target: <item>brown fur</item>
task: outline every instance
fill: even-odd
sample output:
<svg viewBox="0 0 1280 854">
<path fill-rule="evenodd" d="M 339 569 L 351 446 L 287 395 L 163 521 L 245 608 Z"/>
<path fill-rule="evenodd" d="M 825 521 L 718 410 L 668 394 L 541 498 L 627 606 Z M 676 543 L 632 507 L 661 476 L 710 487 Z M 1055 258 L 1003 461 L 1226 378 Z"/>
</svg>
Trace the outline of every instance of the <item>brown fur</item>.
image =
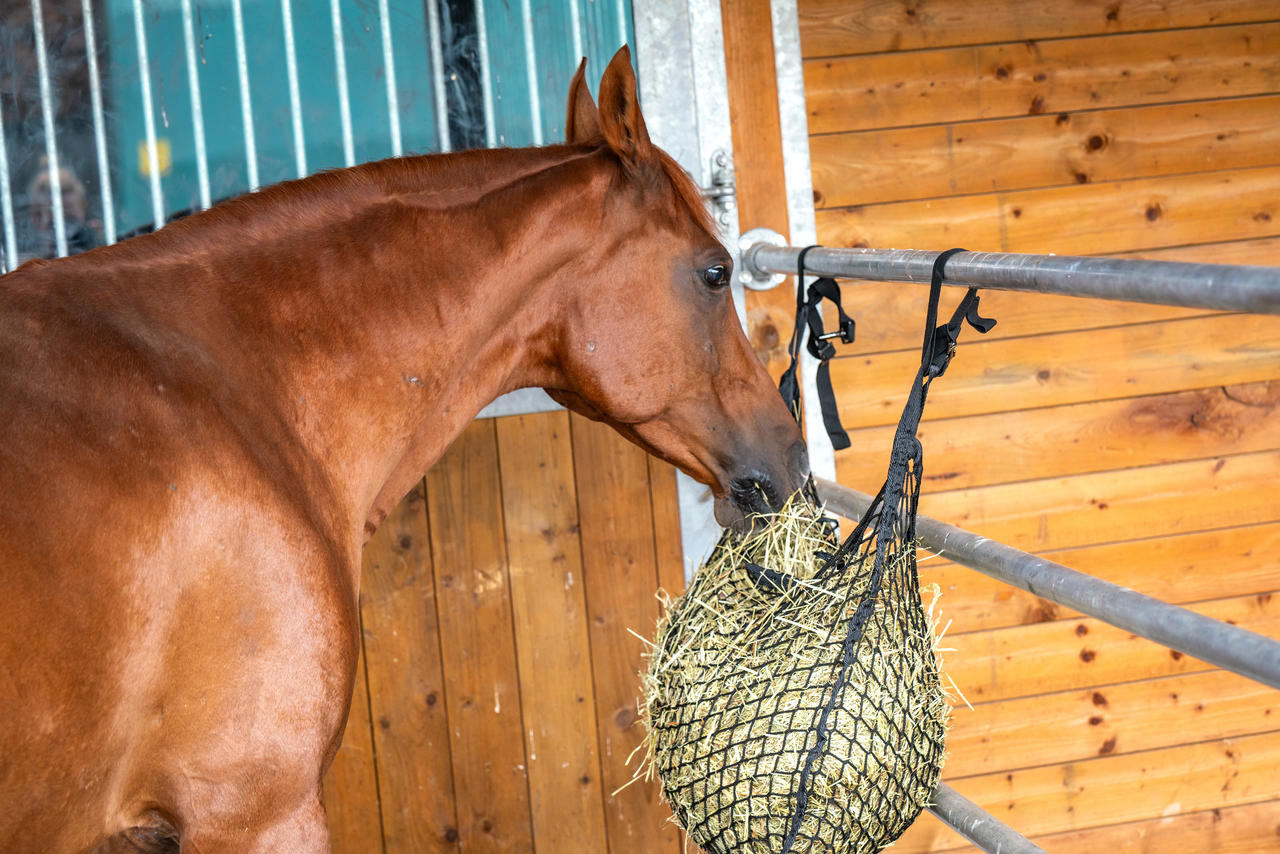
<svg viewBox="0 0 1280 854">
<path fill-rule="evenodd" d="M 726 259 L 689 178 L 646 140 L 627 56 L 619 55 L 605 74 L 611 105 L 593 122 L 577 89 L 575 137 L 565 146 L 403 158 L 274 186 L 119 245 L 52 262 L 32 262 L 0 280 L 0 699 L 0 850 L 17 852 L 152 851 L 312 853 L 328 849 L 319 782 L 342 733 L 355 674 L 360 549 L 369 534 L 487 401 L 509 389 L 540 385 L 577 410 L 601 419 L 725 494 L 734 479 L 759 479 L 776 499 L 797 486 L 804 468 L 797 430 L 738 326 L 728 293 L 706 288 L 699 271 Z"/>
</svg>

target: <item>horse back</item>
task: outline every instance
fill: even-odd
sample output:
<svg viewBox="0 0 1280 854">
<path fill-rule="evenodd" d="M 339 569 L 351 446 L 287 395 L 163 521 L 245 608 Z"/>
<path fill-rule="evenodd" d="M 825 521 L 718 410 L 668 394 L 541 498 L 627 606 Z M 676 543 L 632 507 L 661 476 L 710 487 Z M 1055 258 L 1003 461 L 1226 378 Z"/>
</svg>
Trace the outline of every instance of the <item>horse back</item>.
<svg viewBox="0 0 1280 854">
<path fill-rule="evenodd" d="M 319 784 L 320 767 L 312 767 L 341 730 L 355 661 L 355 592 L 341 582 L 352 556 L 340 553 L 318 533 L 301 496 L 293 494 L 207 393 L 207 382 L 185 375 L 154 346 L 139 309 L 90 280 L 57 280 L 57 263 L 26 267 L 0 279 L 0 481 L 0 660 L 6 664 L 0 699 L 7 726 L 0 733 L 0 850 L 72 850 L 90 846 L 158 805 L 178 819 L 198 814 L 206 824 L 217 821 L 215 803 L 243 816 L 235 781 L 251 776 L 254 786 L 271 788 L 272 771 L 246 767 L 245 756 L 268 758 L 283 788 Z M 192 776 L 220 783 L 223 792 L 191 791 Z M 281 802 L 308 792 L 280 792 Z"/>
</svg>

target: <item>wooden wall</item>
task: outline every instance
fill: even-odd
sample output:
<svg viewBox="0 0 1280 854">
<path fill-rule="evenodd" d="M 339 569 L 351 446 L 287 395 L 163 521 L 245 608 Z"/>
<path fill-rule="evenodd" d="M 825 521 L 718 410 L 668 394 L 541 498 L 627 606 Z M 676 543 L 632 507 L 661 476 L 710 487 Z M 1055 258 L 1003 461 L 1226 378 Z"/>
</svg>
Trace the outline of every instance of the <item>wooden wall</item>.
<svg viewBox="0 0 1280 854">
<path fill-rule="evenodd" d="M 1272 0 L 1077 0 L 799 0 L 819 238 L 826 245 L 1099 254 L 1280 266 L 1280 7 Z M 922 435 L 926 449 L 924 513 L 1254 631 L 1280 636 L 1280 318 L 991 292 L 983 305 L 1001 324 L 985 338 L 966 328 L 950 372 L 932 388 Z M 946 665 L 974 707 L 957 711 L 945 776 L 960 791 L 1054 852 L 1277 851 L 1280 847 L 1280 694 L 937 559 L 921 564 L 924 581 L 940 583 L 950 628 Z M 860 338 L 832 368 L 853 448 L 838 455 L 839 480 L 873 493 L 884 474 L 891 431 L 917 360 L 925 289 L 881 283 L 846 286 Z M 894 851 L 968 850 L 960 837 L 926 815 Z"/>
<path fill-rule="evenodd" d="M 653 784 L 637 783 L 614 795 L 633 775 L 626 761 L 643 734 L 635 708 L 643 645 L 628 630 L 651 638 L 658 615 L 655 589 L 684 589 L 674 471 L 598 424 L 561 412 L 476 421 L 391 516 L 366 549 L 360 594 L 364 652 L 344 742 L 325 782 L 333 849 L 339 854 L 429 854 L 433 852 L 679 852 L 677 834 Z"/>
</svg>

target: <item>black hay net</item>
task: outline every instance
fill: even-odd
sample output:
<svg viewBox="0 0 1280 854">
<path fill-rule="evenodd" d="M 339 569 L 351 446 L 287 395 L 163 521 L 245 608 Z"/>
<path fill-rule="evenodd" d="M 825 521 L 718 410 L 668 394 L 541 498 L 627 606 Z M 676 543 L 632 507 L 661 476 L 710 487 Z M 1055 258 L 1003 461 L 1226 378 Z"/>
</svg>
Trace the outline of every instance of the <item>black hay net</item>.
<svg viewBox="0 0 1280 854">
<path fill-rule="evenodd" d="M 930 384 L 945 371 L 964 320 L 985 333 L 994 323 L 977 315 L 978 295 L 971 288 L 948 323 L 934 329 L 944 263 L 951 253 L 943 253 L 935 265 L 922 359 L 896 432 L 885 484 L 851 535 L 840 544 L 835 526 L 820 514 L 812 482 L 770 529 L 742 536 L 727 532 L 662 625 L 646 679 L 651 746 L 666 798 L 693 841 L 711 853 L 876 852 L 900 836 L 930 801 L 942 767 L 949 704 L 940 686 L 933 628 L 921 597 L 916 562 L 915 521 L 921 484 L 922 446 L 915 435 Z"/>
</svg>

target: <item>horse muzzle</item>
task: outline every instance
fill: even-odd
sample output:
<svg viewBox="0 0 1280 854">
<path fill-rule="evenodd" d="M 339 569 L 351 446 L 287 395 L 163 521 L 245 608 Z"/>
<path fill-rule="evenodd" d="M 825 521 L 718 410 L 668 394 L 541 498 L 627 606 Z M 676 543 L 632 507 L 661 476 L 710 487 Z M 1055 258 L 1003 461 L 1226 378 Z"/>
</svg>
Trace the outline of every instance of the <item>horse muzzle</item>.
<svg viewBox="0 0 1280 854">
<path fill-rule="evenodd" d="M 797 441 L 786 450 L 779 465 L 770 466 L 761 464 L 743 466 L 727 482 L 724 496 L 715 500 L 715 518 L 720 525 L 744 531 L 751 519 L 769 515 L 780 510 L 796 491 L 800 489 L 809 473 L 808 451 L 803 441 Z"/>
</svg>

